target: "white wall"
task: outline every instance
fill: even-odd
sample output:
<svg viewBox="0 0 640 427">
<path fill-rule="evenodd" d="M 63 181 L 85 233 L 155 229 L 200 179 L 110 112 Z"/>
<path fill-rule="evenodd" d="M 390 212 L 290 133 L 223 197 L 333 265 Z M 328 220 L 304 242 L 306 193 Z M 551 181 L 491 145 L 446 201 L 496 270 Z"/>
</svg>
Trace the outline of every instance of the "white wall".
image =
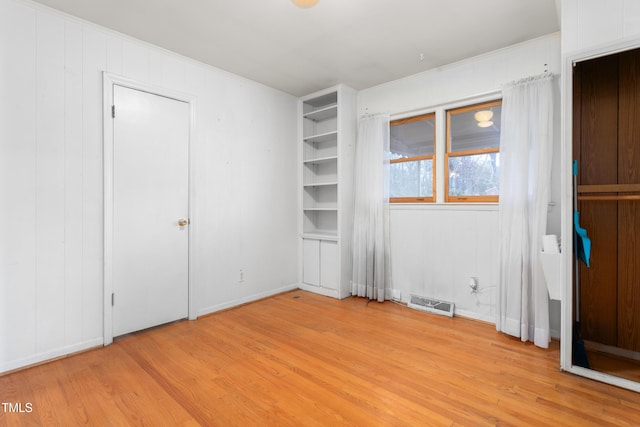
<svg viewBox="0 0 640 427">
<path fill-rule="evenodd" d="M 597 0 L 562 0 L 561 7 L 562 51 L 563 55 L 606 46 L 613 43 L 620 43 L 626 40 L 640 37 L 640 3 L 636 0 L 609 0 L 605 1 Z"/>
<path fill-rule="evenodd" d="M 396 205 L 391 206 L 391 238 L 393 286 L 406 302 L 410 293 L 453 301 L 459 314 L 495 323 L 496 286 L 498 266 L 497 252 L 498 244 L 498 211 L 496 205 L 449 204 L 423 205 Z M 502 84 L 548 71 L 560 74 L 560 34 L 553 34 L 504 49 L 361 91 L 358 100 L 359 114 L 386 112 L 395 115 L 411 112 L 425 112 L 463 101 L 469 103 L 486 98 L 488 94 L 499 93 Z M 552 200 L 558 202 L 560 191 L 559 167 L 560 149 L 560 109 L 558 92 L 558 124 L 552 181 L 553 189 Z M 560 234 L 560 207 L 558 203 L 550 209 L 548 233 Z M 558 336 L 560 327 L 560 308 L 558 303 L 551 302 L 551 327 L 553 336 Z M 470 294 L 468 283 L 471 276 L 478 278 L 481 293 L 477 297 Z M 438 192 L 442 195 L 442 182 Z"/>
<path fill-rule="evenodd" d="M 191 213 L 195 235 L 194 278 L 197 312 L 202 314 L 295 287 L 297 267 L 296 212 L 296 98 L 26 1 L 0 0 L 0 372 L 5 371 L 103 343 L 103 245 L 102 70 L 197 96 L 195 190 L 195 212 Z M 240 269 L 244 270 L 244 283 L 238 283 Z"/>
</svg>

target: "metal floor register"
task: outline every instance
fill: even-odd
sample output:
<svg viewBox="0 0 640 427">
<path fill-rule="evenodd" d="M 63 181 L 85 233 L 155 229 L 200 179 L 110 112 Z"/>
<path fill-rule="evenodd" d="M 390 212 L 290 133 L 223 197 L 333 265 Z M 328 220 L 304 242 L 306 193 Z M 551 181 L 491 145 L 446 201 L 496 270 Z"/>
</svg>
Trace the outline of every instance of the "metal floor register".
<svg viewBox="0 0 640 427">
<path fill-rule="evenodd" d="M 422 297 L 415 295 L 411 295 L 410 302 L 409 300 L 408 307 L 410 308 L 427 312 L 446 316 L 453 317 L 454 313 L 454 303 L 440 300 L 433 299 Z"/>
</svg>

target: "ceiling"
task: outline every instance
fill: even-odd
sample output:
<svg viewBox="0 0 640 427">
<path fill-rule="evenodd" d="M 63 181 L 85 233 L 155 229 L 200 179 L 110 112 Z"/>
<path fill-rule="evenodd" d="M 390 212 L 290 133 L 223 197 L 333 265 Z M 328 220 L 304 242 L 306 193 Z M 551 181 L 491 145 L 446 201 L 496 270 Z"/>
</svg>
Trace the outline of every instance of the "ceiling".
<svg viewBox="0 0 640 427">
<path fill-rule="evenodd" d="M 344 83 L 359 90 L 558 31 L 559 23 L 555 0 L 320 0 L 314 8 L 302 9 L 284 0 L 35 0 L 43 4 L 230 72 L 298 96 L 340 83 Z"/>
</svg>

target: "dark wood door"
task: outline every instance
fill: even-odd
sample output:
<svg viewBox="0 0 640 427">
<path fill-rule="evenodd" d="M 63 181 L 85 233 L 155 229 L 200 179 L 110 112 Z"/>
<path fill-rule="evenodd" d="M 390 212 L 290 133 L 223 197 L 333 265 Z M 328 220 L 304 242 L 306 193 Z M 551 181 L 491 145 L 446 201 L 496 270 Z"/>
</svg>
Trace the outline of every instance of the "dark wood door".
<svg viewBox="0 0 640 427">
<path fill-rule="evenodd" d="M 618 206 L 618 346 L 635 351 L 640 351 L 640 200 L 620 200 Z M 619 95 L 618 177 L 618 184 L 631 185 L 640 183 L 640 50 L 620 54 L 619 73 L 620 78 Z M 625 196 L 638 196 L 639 192 L 625 192 Z"/>
<path fill-rule="evenodd" d="M 591 267 L 580 266 L 580 315 L 582 335 L 587 340 L 640 352 L 640 231 L 640 200 L 634 200 L 627 184 L 640 184 L 640 49 L 579 63 L 574 70 L 574 158 L 579 160 L 579 200 L 580 223 L 587 231 L 592 242 Z"/>
</svg>

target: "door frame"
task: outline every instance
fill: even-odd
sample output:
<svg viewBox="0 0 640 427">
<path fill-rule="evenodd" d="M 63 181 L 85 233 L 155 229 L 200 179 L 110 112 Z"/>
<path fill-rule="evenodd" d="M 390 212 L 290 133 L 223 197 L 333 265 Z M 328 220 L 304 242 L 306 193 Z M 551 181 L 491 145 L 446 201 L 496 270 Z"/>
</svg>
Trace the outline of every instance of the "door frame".
<svg viewBox="0 0 640 427">
<path fill-rule="evenodd" d="M 573 314 L 573 263 L 573 179 L 572 170 L 573 148 L 573 65 L 577 63 L 634 49 L 640 48 L 640 37 L 633 37 L 592 49 L 587 49 L 564 56 L 562 63 L 562 126 L 563 124 L 561 158 L 562 162 L 561 175 L 561 191 L 562 195 L 561 216 L 562 280 L 563 284 L 561 318 L 560 368 L 565 371 L 591 379 L 634 391 L 640 392 L 640 383 L 582 367 L 572 364 Z"/>
<path fill-rule="evenodd" d="M 198 222 L 194 220 L 194 161 L 196 157 L 194 152 L 196 111 L 196 96 L 145 83 L 103 71 L 103 179 L 104 224 L 103 287 L 103 345 L 110 345 L 113 341 L 113 308 L 111 302 L 113 290 L 113 188 L 113 145 L 114 141 L 112 111 L 114 86 L 120 86 L 180 101 L 189 104 L 190 116 L 188 144 L 189 148 L 188 179 L 188 217 L 190 221 L 188 232 L 188 319 L 193 320 L 197 319 L 195 303 L 195 293 L 193 281 L 194 273 L 193 257 L 194 251 L 194 228 Z"/>
</svg>

